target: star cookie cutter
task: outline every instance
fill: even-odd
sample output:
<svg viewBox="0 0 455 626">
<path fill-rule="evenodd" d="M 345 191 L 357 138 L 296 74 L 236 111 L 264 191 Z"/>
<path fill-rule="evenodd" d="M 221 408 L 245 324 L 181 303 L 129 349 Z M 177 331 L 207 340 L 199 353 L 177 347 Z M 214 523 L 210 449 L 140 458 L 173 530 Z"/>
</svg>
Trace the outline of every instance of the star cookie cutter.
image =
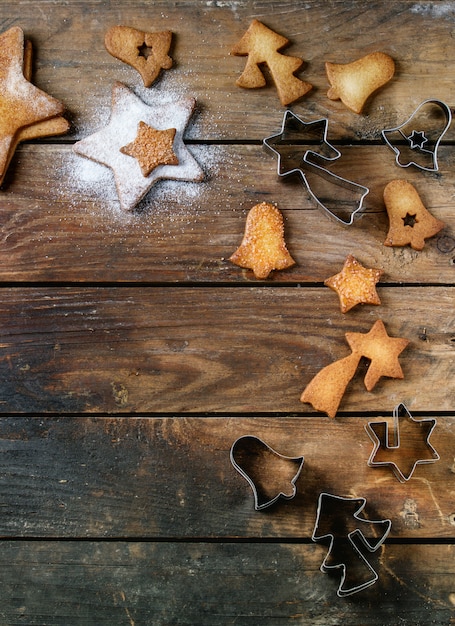
<svg viewBox="0 0 455 626">
<path fill-rule="evenodd" d="M 362 497 L 356 497 L 352 498 L 333 495 L 328 493 L 321 493 L 318 500 L 316 521 L 312 536 L 313 542 L 323 542 L 328 543 L 328 552 L 319 569 L 324 573 L 330 573 L 335 570 L 341 570 L 341 577 L 337 591 L 338 597 L 345 597 L 361 591 L 373 585 L 379 577 L 363 553 L 365 548 L 370 554 L 376 552 L 386 540 L 391 528 L 391 519 L 371 520 L 360 516 L 366 504 L 366 499 Z M 365 532 L 367 528 L 371 531 L 367 536 Z"/>
<path fill-rule="evenodd" d="M 293 175 L 299 175 L 313 200 L 332 218 L 344 225 L 351 225 L 354 221 L 356 215 L 362 210 L 364 197 L 369 193 L 369 188 L 344 178 L 323 167 L 322 162 L 333 162 L 341 157 L 341 152 L 327 141 L 328 120 L 323 118 L 310 122 L 306 122 L 289 110 L 284 113 L 281 131 L 264 139 L 263 147 L 278 158 L 277 172 L 279 177 L 287 177 Z M 325 183 L 319 192 L 320 182 L 321 177 Z M 340 194 L 340 189 L 346 190 L 344 196 Z M 347 214 L 347 219 L 341 216 Z"/>
<path fill-rule="evenodd" d="M 258 437 L 248 435 L 239 438 L 233 443 L 230 453 L 231 462 L 234 467 L 247 481 L 252 489 L 254 497 L 254 509 L 259 511 L 269 507 L 281 498 L 288 500 L 292 499 L 296 494 L 296 484 L 304 464 L 304 457 L 288 457 L 277 452 Z"/>
<path fill-rule="evenodd" d="M 389 423 L 384 421 L 369 422 L 364 428 L 375 445 L 367 463 L 370 467 L 390 466 L 398 480 L 403 483 L 407 482 L 412 476 L 417 465 L 433 463 L 439 460 L 440 456 L 429 442 L 430 437 L 437 423 L 436 419 L 432 418 L 418 420 L 414 418 L 404 404 L 400 403 L 393 409 L 393 433 L 390 437 Z M 414 453 L 416 438 L 420 447 L 424 446 L 427 456 L 409 462 L 411 455 L 415 458 L 415 451 Z M 407 465 L 407 471 L 403 470 L 403 465 Z M 395 456 L 396 462 L 391 460 Z M 404 439 L 405 445 L 401 444 Z M 400 465 L 397 463 L 401 460 Z"/>
<path fill-rule="evenodd" d="M 410 117 L 402 124 L 394 128 L 382 130 L 382 136 L 386 143 L 396 154 L 395 160 L 398 166 L 405 168 L 413 165 L 422 170 L 430 172 L 438 171 L 438 150 L 441 140 L 451 124 L 452 118 L 451 110 L 444 102 L 434 99 L 430 99 L 421 103 Z M 417 162 L 419 157 L 423 163 Z M 404 163 L 399 159 L 404 157 Z"/>
</svg>

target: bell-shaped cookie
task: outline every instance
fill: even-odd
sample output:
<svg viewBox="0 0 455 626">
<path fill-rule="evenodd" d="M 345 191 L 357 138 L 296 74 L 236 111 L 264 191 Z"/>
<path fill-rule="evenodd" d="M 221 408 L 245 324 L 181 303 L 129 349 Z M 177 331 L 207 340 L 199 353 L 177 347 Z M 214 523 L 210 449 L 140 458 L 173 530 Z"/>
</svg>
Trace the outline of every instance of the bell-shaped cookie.
<svg viewBox="0 0 455 626">
<path fill-rule="evenodd" d="M 231 256 L 229 260 L 236 265 L 253 270 L 255 278 L 266 279 L 273 270 L 282 270 L 292 266 L 295 262 L 288 251 L 285 244 L 283 218 L 278 208 L 270 203 L 262 202 L 251 209 L 247 217 L 244 236 L 240 246 Z"/>
<path fill-rule="evenodd" d="M 384 190 L 384 200 L 389 219 L 389 230 L 384 245 L 392 247 L 409 245 L 415 250 L 419 251 L 423 249 L 426 239 L 435 235 L 444 227 L 445 223 L 437 219 L 427 210 L 414 186 L 405 180 L 397 179 L 390 182 Z"/>
<path fill-rule="evenodd" d="M 146 32 L 125 26 L 113 26 L 105 33 L 105 47 L 111 55 L 134 68 L 140 73 L 145 87 L 149 87 L 158 76 L 161 69 L 171 69 L 173 62 L 168 53 L 170 49 L 172 38 L 172 32 L 168 31 L 153 33 Z"/>
<path fill-rule="evenodd" d="M 341 100 L 345 106 L 359 115 L 371 94 L 384 85 L 393 77 L 395 69 L 394 60 L 388 55 L 381 52 L 373 52 L 349 64 L 337 64 L 329 62 L 325 64 L 327 76 L 331 86 L 327 94 L 328 98 L 332 100 Z"/>
</svg>

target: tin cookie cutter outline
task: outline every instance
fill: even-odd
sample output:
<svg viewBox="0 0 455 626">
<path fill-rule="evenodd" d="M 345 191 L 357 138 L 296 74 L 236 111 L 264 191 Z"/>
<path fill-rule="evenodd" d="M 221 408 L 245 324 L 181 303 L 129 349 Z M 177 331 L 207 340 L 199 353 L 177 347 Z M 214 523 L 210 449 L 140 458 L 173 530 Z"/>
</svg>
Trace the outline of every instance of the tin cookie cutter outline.
<svg viewBox="0 0 455 626">
<path fill-rule="evenodd" d="M 389 444 L 390 439 L 389 434 L 389 423 L 384 421 L 376 421 L 368 422 L 365 426 L 366 431 L 370 438 L 374 442 L 374 447 L 367 462 L 368 467 L 373 467 L 390 466 L 396 477 L 402 484 L 410 480 L 417 466 L 417 465 L 434 463 L 440 459 L 439 454 L 429 442 L 432 433 L 437 424 L 437 420 L 433 418 L 419 419 L 415 419 L 404 404 L 401 403 L 393 408 L 393 444 Z M 416 459 L 409 472 L 406 475 L 395 462 L 390 460 L 384 461 L 375 461 L 374 458 L 380 449 L 393 450 L 400 450 L 400 430 L 399 421 L 400 417 L 408 419 L 421 427 L 426 427 L 427 432 L 424 435 L 424 442 L 432 456 L 431 458 Z M 375 431 L 373 425 L 382 426 Z M 378 434 L 377 430 L 383 431 Z"/>
<path fill-rule="evenodd" d="M 388 129 L 384 129 L 381 134 L 387 145 L 395 152 L 396 156 L 395 160 L 397 165 L 404 168 L 408 167 L 412 165 L 422 170 L 430 172 L 435 172 L 439 170 L 437 153 L 441 140 L 451 125 L 452 115 L 450 107 L 442 101 L 435 99 L 429 99 L 422 102 L 405 122 L 396 127 Z M 432 105 L 437 107 L 443 112 L 445 119 L 445 123 L 439 131 L 439 138 L 435 141 L 431 141 L 425 136 L 425 132 L 414 128 L 410 134 L 407 134 L 401 130 L 413 121 L 413 119 L 417 117 L 422 108 L 428 105 Z M 393 134 L 398 133 L 404 142 L 406 147 L 412 151 L 416 150 L 431 157 L 432 161 L 432 167 L 426 167 L 417 163 L 412 160 L 404 164 L 400 162 L 401 151 L 392 142 L 387 136 L 387 134 Z M 427 149 L 430 144 L 432 149 Z M 424 144 L 428 144 L 425 149 Z"/>
<path fill-rule="evenodd" d="M 315 202 L 332 218 L 344 225 L 352 225 L 356 215 L 363 209 L 363 200 L 369 192 L 369 188 L 344 178 L 317 164 L 314 160 L 322 159 L 331 163 L 341 157 L 341 152 L 328 142 L 327 137 L 328 118 L 323 118 L 307 123 L 289 109 L 284 114 L 280 133 L 271 135 L 263 139 L 263 145 L 269 152 L 277 157 L 278 161 L 277 171 L 279 178 L 297 174 L 303 180 L 308 192 Z M 327 181 L 352 193 L 360 196 L 355 209 L 351 212 L 348 220 L 343 219 L 333 211 L 314 193 L 308 180 L 305 172 L 311 172 L 323 178 Z M 276 146 L 280 145 L 294 148 L 292 159 L 293 163 L 288 170 L 284 165 L 285 157 Z M 312 142 L 304 144 L 302 140 L 305 133 L 314 135 Z M 302 139 L 291 141 L 290 136 L 301 133 Z M 319 151 L 310 148 L 319 144 Z"/>
<path fill-rule="evenodd" d="M 230 459 L 233 466 L 246 480 L 249 484 L 253 492 L 254 498 L 254 507 L 257 512 L 270 506 L 281 498 L 289 500 L 295 497 L 296 493 L 296 483 L 301 473 L 304 463 L 304 456 L 294 457 L 290 457 L 279 453 L 258 437 L 251 435 L 245 435 L 235 440 L 231 447 L 230 454 Z M 286 493 L 281 490 L 272 497 L 268 497 L 264 494 L 264 490 L 260 487 L 241 464 L 238 458 L 240 443 L 245 448 L 242 452 L 246 452 L 247 447 L 253 448 L 255 446 L 260 448 L 260 453 L 270 455 L 290 465 L 296 465 L 297 469 L 289 483 L 292 487 L 291 493 Z"/>
<path fill-rule="evenodd" d="M 363 497 L 356 497 L 352 498 L 334 495 L 326 492 L 319 494 L 318 502 L 316 520 L 311 539 L 315 542 L 321 541 L 329 539 L 329 545 L 327 553 L 320 567 L 320 571 L 324 573 L 329 573 L 333 570 L 341 569 L 341 577 L 337 591 L 338 597 L 345 597 L 366 589 L 375 583 L 379 577 L 377 573 L 370 564 L 356 543 L 355 539 L 360 540 L 361 545 L 367 549 L 370 553 L 374 553 L 382 546 L 390 532 L 392 523 L 390 519 L 378 520 L 372 520 L 360 516 L 366 504 L 366 499 Z M 332 500 L 332 505 L 338 501 L 359 503 L 359 505 L 352 515 L 354 518 L 362 523 L 368 523 L 384 527 L 382 534 L 373 544 L 358 527 L 346 535 L 353 550 L 353 554 L 359 558 L 362 564 L 371 575 L 371 577 L 360 584 L 351 586 L 346 588 L 345 584 L 347 576 L 347 569 L 348 563 L 344 561 L 330 565 L 328 562 L 332 555 L 332 551 L 336 540 L 336 535 L 331 532 L 326 532 L 320 535 L 318 533 L 319 523 L 324 506 L 324 499 L 329 498 Z"/>
</svg>

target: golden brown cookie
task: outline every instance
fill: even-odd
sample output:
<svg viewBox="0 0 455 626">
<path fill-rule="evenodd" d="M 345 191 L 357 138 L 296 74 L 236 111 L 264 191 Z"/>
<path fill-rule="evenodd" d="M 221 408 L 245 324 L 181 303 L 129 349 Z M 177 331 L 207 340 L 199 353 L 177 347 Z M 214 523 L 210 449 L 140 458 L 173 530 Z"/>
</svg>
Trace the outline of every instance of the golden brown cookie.
<svg viewBox="0 0 455 626">
<path fill-rule="evenodd" d="M 170 69 L 173 63 L 172 58 L 168 55 L 172 40 L 172 32 L 168 31 L 153 33 L 146 32 L 125 26 L 114 26 L 108 30 L 105 36 L 105 47 L 112 56 L 128 64 L 140 73 L 145 87 L 149 87 L 157 78 L 161 69 Z"/>
<path fill-rule="evenodd" d="M 371 391 L 382 376 L 400 379 L 404 378 L 398 357 L 410 342 L 402 338 L 393 338 L 388 335 L 382 320 L 377 320 L 368 333 L 347 332 L 345 336 L 352 352 L 349 356 L 336 361 L 320 370 L 303 391 L 300 398 L 301 402 L 310 403 L 317 410 L 324 412 L 330 417 L 335 417 L 338 408 L 344 393 L 350 381 L 354 375 L 361 358 L 364 357 L 370 360 L 368 368 L 364 381 L 367 391 Z"/>
<path fill-rule="evenodd" d="M 359 363 L 361 356 L 356 353 L 349 354 L 349 356 L 334 362 L 320 370 L 317 375 L 313 378 L 301 394 L 300 401 L 304 403 L 309 403 L 317 410 L 326 413 L 329 417 L 334 418 L 347 386 L 354 375 Z"/>
<path fill-rule="evenodd" d="M 155 129 L 141 121 L 139 121 L 138 130 L 135 140 L 120 149 L 121 152 L 137 159 L 144 177 L 148 176 L 158 165 L 178 165 L 179 161 L 173 149 L 173 143 L 176 131 L 175 128 L 160 130 Z"/>
<path fill-rule="evenodd" d="M 346 259 L 342 271 L 325 280 L 324 284 L 329 287 L 337 293 L 339 298 L 341 312 L 345 313 L 358 304 L 370 304 L 377 305 L 381 304 L 375 285 L 383 274 L 383 270 L 374 268 L 370 269 L 366 268 L 355 259 L 353 255 L 349 254 Z"/>
<path fill-rule="evenodd" d="M 409 343 L 408 339 L 398 338 L 393 338 L 388 335 L 382 320 L 377 320 L 368 333 L 362 333 L 348 332 L 345 336 L 353 352 L 365 357 L 371 361 L 364 379 L 366 389 L 370 391 L 374 388 L 379 379 L 383 376 L 400 379 L 404 377 L 398 358 L 399 354 L 406 348 Z"/>
<path fill-rule="evenodd" d="M 353 112 L 360 114 L 366 102 L 370 95 L 391 80 L 394 74 L 395 66 L 393 59 L 387 54 L 380 52 L 373 52 L 349 64 L 337 64 L 329 62 L 325 64 L 327 76 L 331 86 L 327 94 L 328 98 L 332 100 L 340 100 Z"/>
<path fill-rule="evenodd" d="M 294 74 L 302 65 L 303 59 L 282 54 L 277 51 L 288 44 L 289 40 L 270 29 L 254 18 L 246 32 L 240 40 L 231 50 L 231 55 L 242 56 L 248 56 L 247 64 L 241 76 L 235 83 L 239 86 L 245 88 L 260 88 L 267 84 L 259 65 L 267 64 L 277 89 L 281 103 L 284 107 L 303 96 L 312 89 L 312 85 L 297 78 Z"/>
<path fill-rule="evenodd" d="M 282 214 L 275 205 L 263 202 L 251 208 L 248 214 L 244 236 L 240 246 L 229 260 L 240 267 L 252 269 L 255 277 L 259 279 L 266 279 L 272 270 L 281 270 L 293 266 L 295 262 L 287 250 L 284 238 L 284 227 Z"/>
<path fill-rule="evenodd" d="M 384 190 L 384 199 L 389 219 L 389 229 L 384 246 L 404 246 L 409 244 L 413 249 L 419 251 L 423 249 L 426 239 L 435 235 L 444 227 L 445 223 L 433 217 L 423 204 L 417 191 L 410 182 L 401 179 L 397 179 L 390 182 Z"/>
<path fill-rule="evenodd" d="M 0 106 L 2 113 L 0 120 L 0 185 L 3 180 L 8 166 L 19 142 L 28 139 L 66 132 L 68 125 L 66 121 L 59 117 L 65 108 L 62 103 L 39 89 L 30 82 L 32 49 L 30 44 L 25 42 L 24 33 L 19 27 L 13 27 L 0 35 Z"/>
</svg>

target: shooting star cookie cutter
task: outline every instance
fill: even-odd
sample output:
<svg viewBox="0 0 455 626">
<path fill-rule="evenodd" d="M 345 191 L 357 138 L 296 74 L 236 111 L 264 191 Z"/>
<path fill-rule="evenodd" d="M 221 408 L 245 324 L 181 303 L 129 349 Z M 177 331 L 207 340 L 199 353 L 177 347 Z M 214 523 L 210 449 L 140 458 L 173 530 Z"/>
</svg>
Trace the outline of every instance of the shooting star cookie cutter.
<svg viewBox="0 0 455 626">
<path fill-rule="evenodd" d="M 410 117 L 402 124 L 394 128 L 382 130 L 382 137 L 390 148 L 395 152 L 397 165 L 404 168 L 413 165 L 422 170 L 430 172 L 438 171 L 438 150 L 441 140 L 451 124 L 452 118 L 451 109 L 441 100 L 430 99 L 421 103 Z M 417 162 L 416 156 L 421 158 L 423 163 L 427 162 L 427 165 Z M 437 111 L 439 116 L 430 114 Z M 399 160 L 404 156 L 405 162 Z M 422 125 L 418 126 L 420 121 Z"/>
<path fill-rule="evenodd" d="M 374 445 L 373 449 L 367 463 L 370 467 L 390 466 L 398 480 L 403 483 L 407 482 L 412 476 L 417 465 L 433 463 L 439 460 L 440 456 L 429 442 L 430 437 L 437 423 L 435 418 L 421 419 L 415 419 L 404 404 L 400 403 L 393 409 L 393 435 L 391 439 L 389 432 L 389 423 L 384 421 L 368 422 L 365 428 Z M 417 460 L 415 450 L 412 457 L 414 461 L 410 462 L 411 450 L 412 443 L 416 448 L 416 437 L 418 440 L 417 444 L 421 448 Z M 403 433 L 403 425 L 407 422 L 408 431 L 406 445 L 402 447 Z M 413 433 L 411 429 L 417 430 L 417 436 Z M 427 455 L 419 458 L 420 452 Z M 401 466 L 407 465 L 406 472 Z M 398 464 L 400 453 L 402 462 Z M 390 459 L 395 457 L 395 461 Z"/>
<path fill-rule="evenodd" d="M 286 110 L 284 114 L 281 131 L 264 139 L 263 146 L 278 159 L 277 173 L 279 177 L 286 177 L 297 174 L 303 181 L 310 196 L 331 218 L 344 225 L 351 225 L 354 221 L 356 215 L 362 210 L 364 197 L 369 193 L 369 188 L 344 178 L 323 167 L 322 162 L 334 162 L 341 157 L 341 152 L 327 141 L 327 132 L 328 120 L 323 118 L 310 122 L 305 122 L 290 110 Z M 316 192 L 317 182 L 321 177 L 327 184 L 321 193 Z M 347 193 L 345 198 L 340 195 L 340 188 L 344 189 Z M 347 218 L 341 217 L 347 213 Z"/>
<path fill-rule="evenodd" d="M 370 553 L 376 552 L 385 541 L 391 529 L 391 520 L 370 520 L 360 516 L 366 504 L 366 499 L 362 497 L 356 497 L 352 498 L 333 495 L 328 493 L 321 493 L 318 500 L 317 515 L 312 537 L 313 542 L 325 541 L 328 545 L 328 552 L 319 569 L 324 573 L 329 573 L 336 569 L 341 569 L 341 577 L 337 591 L 338 597 L 345 597 L 366 589 L 375 583 L 379 579 L 378 575 L 364 555 L 361 548 L 365 548 Z M 378 531 L 370 540 L 358 526 L 367 529 L 367 524 L 370 529 Z M 348 531 L 347 520 L 356 520 L 351 524 L 353 530 Z M 346 558 L 342 558 L 343 550 Z M 335 515 L 331 514 L 334 509 Z"/>
<path fill-rule="evenodd" d="M 275 503 L 279 498 L 290 500 L 296 495 L 296 484 L 304 464 L 304 457 L 288 457 L 277 452 L 258 437 L 248 435 L 239 438 L 233 443 L 230 453 L 231 462 L 234 467 L 247 481 L 251 486 L 254 496 L 254 508 L 258 511 L 265 509 Z"/>
</svg>

